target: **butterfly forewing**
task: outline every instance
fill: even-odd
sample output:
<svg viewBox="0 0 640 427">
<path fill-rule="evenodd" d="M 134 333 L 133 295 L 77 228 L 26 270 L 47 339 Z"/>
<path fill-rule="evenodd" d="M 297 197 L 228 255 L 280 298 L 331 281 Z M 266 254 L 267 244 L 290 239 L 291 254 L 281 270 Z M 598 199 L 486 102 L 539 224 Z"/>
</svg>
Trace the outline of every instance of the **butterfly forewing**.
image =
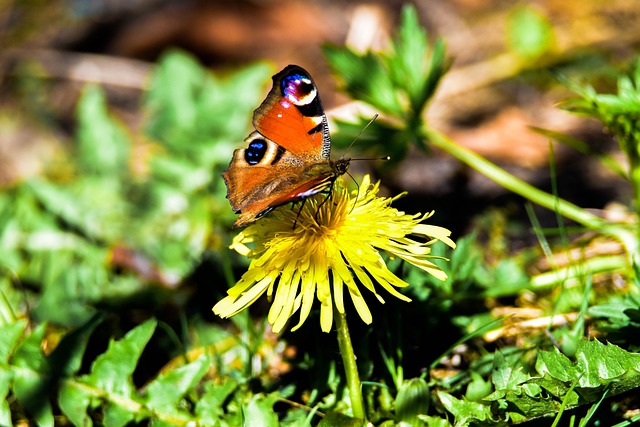
<svg viewBox="0 0 640 427">
<path fill-rule="evenodd" d="M 256 129 L 263 135 L 272 140 L 299 157 L 323 159 L 330 159 L 330 136 L 327 122 L 317 89 L 310 75 L 303 68 L 293 65 L 289 65 L 279 73 L 273 76 L 273 87 L 267 97 L 254 113 L 253 123 Z"/>
</svg>

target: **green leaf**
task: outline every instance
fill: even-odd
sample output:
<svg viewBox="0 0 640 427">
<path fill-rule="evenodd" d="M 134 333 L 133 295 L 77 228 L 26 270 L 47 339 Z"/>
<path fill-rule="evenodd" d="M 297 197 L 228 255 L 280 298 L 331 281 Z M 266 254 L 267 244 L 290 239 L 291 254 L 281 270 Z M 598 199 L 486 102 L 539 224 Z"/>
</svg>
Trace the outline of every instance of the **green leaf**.
<svg viewBox="0 0 640 427">
<path fill-rule="evenodd" d="M 551 351 L 540 351 L 536 363 L 536 371 L 541 374 L 548 374 L 562 381 L 569 382 L 576 379 L 580 374 L 580 372 L 577 365 L 570 361 L 567 357 L 560 353 L 559 349 L 555 348 Z"/>
<path fill-rule="evenodd" d="M 27 322 L 23 320 L 1 326 L 0 329 L 0 364 L 4 365 L 9 362 L 9 360 L 20 338 L 24 332 Z"/>
<path fill-rule="evenodd" d="M 174 411 L 183 395 L 195 387 L 206 373 L 210 363 L 210 359 L 203 355 L 194 361 L 177 369 L 161 375 L 149 384 L 146 389 L 147 393 L 146 405 L 150 408 L 158 412 Z"/>
<path fill-rule="evenodd" d="M 420 114 L 428 101 L 433 95 L 446 68 L 444 56 L 445 52 L 445 46 L 443 40 L 437 40 L 431 53 L 426 31 L 420 24 L 415 7 L 408 4 L 403 7 L 401 14 L 401 19 L 398 32 L 391 44 L 390 51 L 386 59 L 390 74 L 395 86 L 403 89 L 410 101 L 411 108 L 416 114 Z"/>
<path fill-rule="evenodd" d="M 612 344 L 604 344 L 596 340 L 591 341 L 583 340 L 578 347 L 576 357 L 576 361 L 584 375 L 579 379 L 579 385 L 581 388 L 598 387 L 614 382 L 625 375 L 630 373 L 630 377 L 626 380 L 631 380 L 635 385 L 628 384 L 623 388 L 640 386 L 640 354 L 632 353 L 627 352 L 621 348 Z"/>
<path fill-rule="evenodd" d="M 362 421 L 353 418 L 337 412 L 327 412 L 318 425 L 318 427 L 358 427 L 362 426 Z"/>
<path fill-rule="evenodd" d="M 493 421 L 491 408 L 487 405 L 475 402 L 471 402 L 464 399 L 457 399 L 453 396 L 443 391 L 437 391 L 436 394 L 439 400 L 445 409 L 454 415 L 456 421 L 455 426 L 465 426 L 470 425 L 471 422 L 477 422 L 479 421 L 487 423 Z"/>
<path fill-rule="evenodd" d="M 522 366 L 515 366 L 503 356 L 501 352 L 497 351 L 494 356 L 494 368 L 492 372 L 491 380 L 495 387 L 497 393 L 502 391 L 514 389 L 519 385 L 525 382 L 530 376 L 523 372 Z"/>
<path fill-rule="evenodd" d="M 7 398 L 12 384 L 13 376 L 12 371 L 8 369 L 0 363 L 0 425 L 5 426 L 12 426 L 11 409 Z"/>
<path fill-rule="evenodd" d="M 243 406 L 243 426 L 248 427 L 277 426 L 279 425 L 278 418 L 273 409 L 273 406 L 278 399 L 278 393 L 274 393 L 267 396 L 257 395 L 252 397 L 251 401 L 247 405 Z"/>
<path fill-rule="evenodd" d="M 401 120 L 409 131 L 405 138 L 405 143 L 415 137 L 422 119 L 421 115 L 428 101 L 433 95 L 448 66 L 445 60 L 445 44 L 440 39 L 430 46 L 425 30 L 419 23 L 417 12 L 413 6 L 407 5 L 402 9 L 401 20 L 397 33 L 390 42 L 389 51 L 378 53 L 368 52 L 361 54 L 348 49 L 328 45 L 323 47 L 324 53 L 335 74 L 344 81 L 344 89 L 353 97 L 368 103 L 385 113 Z"/>
<path fill-rule="evenodd" d="M 34 418 L 39 426 L 48 427 L 53 427 L 54 421 L 52 409 L 49 400 L 52 384 L 50 377 L 50 367 L 41 347 L 47 325 L 42 323 L 16 348 L 12 361 L 15 366 L 14 373 L 13 391 L 16 398 Z"/>
<path fill-rule="evenodd" d="M 97 357 L 92 366 L 90 374 L 83 377 L 83 380 L 90 384 L 109 392 L 124 396 L 132 396 L 134 389 L 131 380 L 131 376 L 135 369 L 139 358 L 146 345 L 153 334 L 157 323 L 155 319 L 151 319 L 128 332 L 120 341 L 111 341 L 106 352 Z"/>
<path fill-rule="evenodd" d="M 102 314 L 97 314 L 85 324 L 66 335 L 65 335 L 49 357 L 49 364 L 55 367 L 55 375 L 59 377 L 70 377 L 77 373 L 81 366 L 84 354 L 90 335 L 98 324 L 102 322 L 103 318 Z"/>
<path fill-rule="evenodd" d="M 425 380 L 418 378 L 414 378 L 409 380 L 404 381 L 398 392 L 395 400 L 396 418 L 399 421 L 403 421 L 412 424 L 418 424 L 420 415 L 426 415 L 428 411 L 430 403 L 429 388 Z"/>
<path fill-rule="evenodd" d="M 92 401 L 93 397 L 82 385 L 68 380 L 61 385 L 58 395 L 58 402 L 62 412 L 75 427 L 91 427 L 93 424 L 91 417 L 87 414 L 87 410 Z"/>
<path fill-rule="evenodd" d="M 137 400 L 137 395 L 132 382 L 132 375 L 142 352 L 154 332 L 157 323 L 154 319 L 150 319 L 129 332 L 120 341 L 111 341 L 106 352 L 97 357 L 91 368 L 91 372 L 87 375 L 78 378 L 79 382 L 93 386 L 100 389 L 107 403 L 104 412 L 104 425 L 122 426 L 139 417 L 148 415 L 142 412 L 143 407 Z"/>
<path fill-rule="evenodd" d="M 220 385 L 209 382 L 204 383 L 205 390 L 196 403 L 195 413 L 199 420 L 205 425 L 213 425 L 225 415 L 225 410 L 224 408 L 225 402 L 233 392 L 237 390 L 238 385 L 237 381 L 227 377 L 225 381 Z M 234 424 L 228 417 L 232 414 L 227 414 L 227 421 L 232 425 L 241 423 L 239 417 Z"/>
<path fill-rule="evenodd" d="M 110 427 L 123 427 L 127 425 L 138 418 L 142 418 L 147 415 L 142 413 L 136 406 L 130 405 L 125 406 L 118 404 L 118 405 L 111 403 L 104 410 L 104 425 Z"/>
<path fill-rule="evenodd" d="M 83 91 L 77 106 L 78 128 L 77 135 L 78 145 L 78 159 L 80 168 L 88 174 L 105 175 L 117 175 L 126 171 L 128 166 L 129 152 L 130 143 L 123 127 L 110 118 L 107 112 L 105 96 L 98 86 L 88 85 Z"/>
<path fill-rule="evenodd" d="M 565 108 L 578 114 L 597 118 L 612 132 L 616 135 L 621 149 L 626 155 L 631 165 L 631 177 L 634 181 L 638 181 L 637 172 L 640 162 L 640 126 L 638 126 L 638 117 L 640 113 L 640 58 L 635 63 L 633 69 L 626 75 L 621 75 L 618 79 L 618 94 L 598 94 L 593 87 L 566 81 L 563 82 L 572 90 L 578 94 L 580 98 L 567 100 L 562 104 Z"/>
<path fill-rule="evenodd" d="M 264 64 L 258 64 L 238 71 L 223 79 L 218 79 L 198 63 L 195 58 L 181 51 L 173 50 L 163 56 L 152 76 L 149 90 L 144 100 L 144 107 L 150 113 L 146 127 L 148 134 L 164 145 L 172 153 L 199 165 L 210 167 L 215 164 L 226 164 L 231 154 L 232 148 L 245 137 L 251 121 L 251 112 L 259 102 L 263 94 L 263 85 L 268 79 L 271 69 Z"/>
<path fill-rule="evenodd" d="M 540 351 L 535 366 L 539 376 L 533 377 L 524 382 L 518 381 L 504 381 L 505 375 L 499 383 L 508 385 L 501 393 L 493 393 L 484 400 L 508 402 L 513 407 L 508 412 L 513 421 L 520 421 L 560 410 L 562 404 L 570 407 L 598 401 L 605 392 L 611 396 L 640 387 L 640 354 L 627 352 L 620 348 L 611 344 L 605 345 L 597 341 L 581 340 L 578 345 L 574 363 L 555 348 L 551 351 Z M 547 393 L 542 393 L 543 388 Z"/>
<path fill-rule="evenodd" d="M 327 45 L 323 47 L 323 51 L 335 73 L 344 83 L 342 88 L 353 97 L 364 101 L 386 113 L 396 116 L 402 115 L 404 111 L 399 100 L 397 91 L 387 69 L 385 69 L 380 57 L 372 53 L 368 53 L 361 55 L 347 49 L 334 46 Z"/>
<path fill-rule="evenodd" d="M 149 123 L 149 130 L 152 135 L 158 135 L 169 127 L 194 128 L 196 124 L 197 112 L 197 98 L 202 83 L 206 78 L 205 72 L 193 57 L 178 51 L 170 51 L 162 57 L 152 77 L 145 103 L 146 108 L 151 111 L 152 117 Z"/>
<path fill-rule="evenodd" d="M 545 16 L 531 7 L 524 6 L 516 8 L 510 16 L 507 26 L 507 44 L 513 51 L 523 59 L 528 61 L 532 61 L 540 57 L 549 51 L 553 45 L 554 39 L 553 27 Z"/>
<path fill-rule="evenodd" d="M 17 345 L 20 338 L 24 333 L 27 322 L 23 320 L 4 325 L 0 329 L 0 425 L 4 425 L 8 426 L 12 425 L 11 418 L 11 412 L 7 398 L 13 381 L 13 371 L 8 363 L 13 352 Z"/>
</svg>

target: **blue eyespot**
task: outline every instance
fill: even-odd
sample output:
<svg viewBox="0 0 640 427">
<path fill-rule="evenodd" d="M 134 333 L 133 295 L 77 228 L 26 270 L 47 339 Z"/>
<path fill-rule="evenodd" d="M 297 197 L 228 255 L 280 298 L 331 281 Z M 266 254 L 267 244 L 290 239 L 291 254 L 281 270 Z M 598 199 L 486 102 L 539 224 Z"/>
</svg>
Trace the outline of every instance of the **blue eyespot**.
<svg viewBox="0 0 640 427">
<path fill-rule="evenodd" d="M 314 91 L 313 85 L 308 82 L 308 78 L 299 74 L 295 74 L 284 77 L 281 83 L 283 95 L 295 103 L 303 99 Z"/>
<path fill-rule="evenodd" d="M 265 154 L 267 150 L 267 144 L 265 140 L 257 139 L 250 142 L 244 153 L 244 157 L 246 162 L 251 165 L 256 165 L 261 161 Z"/>
</svg>

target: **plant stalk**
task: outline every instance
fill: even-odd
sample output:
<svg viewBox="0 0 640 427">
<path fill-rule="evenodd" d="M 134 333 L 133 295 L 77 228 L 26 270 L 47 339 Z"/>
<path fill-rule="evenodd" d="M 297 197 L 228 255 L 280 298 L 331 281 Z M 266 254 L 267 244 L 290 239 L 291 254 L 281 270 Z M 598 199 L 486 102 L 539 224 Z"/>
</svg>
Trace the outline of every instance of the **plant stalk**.
<svg viewBox="0 0 640 427">
<path fill-rule="evenodd" d="M 625 246 L 632 259 L 637 261 L 638 255 L 637 239 L 632 230 L 605 221 L 582 208 L 537 188 L 516 177 L 483 157 L 457 144 L 438 131 L 425 127 L 423 130 L 426 141 L 441 149 L 491 179 L 505 188 L 533 202 L 550 210 L 555 211 L 563 216 L 576 222 L 589 229 L 608 234 L 620 240 Z"/>
<path fill-rule="evenodd" d="M 365 421 L 365 411 L 360 379 L 356 362 L 356 357 L 354 352 L 346 319 L 346 313 L 341 313 L 336 309 L 334 309 L 338 341 L 339 347 L 343 362 L 346 376 L 347 385 L 350 397 L 353 417 Z"/>
</svg>

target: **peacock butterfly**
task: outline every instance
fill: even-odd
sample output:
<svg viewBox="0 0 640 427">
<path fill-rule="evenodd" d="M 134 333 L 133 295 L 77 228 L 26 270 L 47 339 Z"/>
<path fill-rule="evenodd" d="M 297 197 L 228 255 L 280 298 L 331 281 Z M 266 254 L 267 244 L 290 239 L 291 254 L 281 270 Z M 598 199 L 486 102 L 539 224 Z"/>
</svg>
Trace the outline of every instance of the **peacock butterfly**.
<svg viewBox="0 0 640 427">
<path fill-rule="evenodd" d="M 229 167 L 222 175 L 228 190 L 227 197 L 235 213 L 240 215 L 234 223 L 234 228 L 249 225 L 278 206 L 301 200 L 323 191 L 330 190 L 336 178 L 346 172 L 350 159 L 340 159 L 334 162 L 330 158 L 331 143 L 327 120 L 314 82 L 309 73 L 299 66 L 289 65 L 273 76 L 273 87 L 261 105 L 254 111 L 253 122 L 255 129 L 245 140 L 248 146 L 234 151 Z"/>
</svg>

